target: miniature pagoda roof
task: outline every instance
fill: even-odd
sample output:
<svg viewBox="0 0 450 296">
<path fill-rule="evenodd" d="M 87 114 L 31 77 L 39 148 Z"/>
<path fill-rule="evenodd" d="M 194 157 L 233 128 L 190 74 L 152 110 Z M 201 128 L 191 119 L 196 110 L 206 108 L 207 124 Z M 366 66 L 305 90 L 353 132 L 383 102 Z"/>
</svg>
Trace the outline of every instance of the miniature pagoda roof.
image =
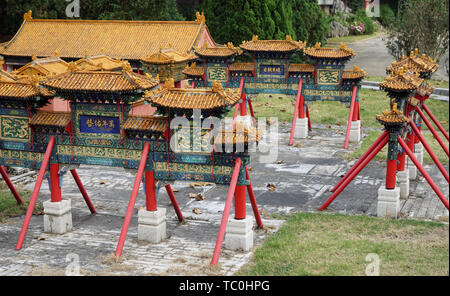
<svg viewBox="0 0 450 296">
<path fill-rule="evenodd" d="M 69 67 L 69 64 L 57 56 L 39 59 L 37 59 L 33 55 L 33 61 L 12 72 L 12 74 L 18 77 L 28 77 L 32 75 L 37 75 L 41 77 L 46 77 L 55 76 L 67 72 Z"/>
<path fill-rule="evenodd" d="M 421 85 L 425 79 L 420 78 L 417 74 L 408 71 L 407 67 L 402 67 L 393 72 L 388 76 L 384 82 L 380 83 L 380 88 L 389 91 L 394 91 L 394 92 L 398 91 L 402 92 L 403 91 L 412 91 L 418 89 Z"/>
<path fill-rule="evenodd" d="M 418 88 L 416 92 L 422 97 L 429 96 L 434 92 L 434 88 L 430 85 L 428 83 L 424 83 L 426 84 L 423 84 Z"/>
<path fill-rule="evenodd" d="M 420 100 L 416 98 L 413 96 L 412 96 L 408 98 L 408 103 L 413 106 L 415 107 L 419 105 L 420 104 Z"/>
<path fill-rule="evenodd" d="M 242 50 L 238 48 L 234 47 L 234 45 L 230 42 L 225 46 L 220 46 L 210 47 L 205 43 L 203 47 L 200 47 L 194 48 L 194 52 L 199 56 L 204 57 L 217 57 L 224 58 L 231 57 L 233 56 L 242 54 Z"/>
<path fill-rule="evenodd" d="M 53 91 L 51 91 L 44 88 L 40 87 L 37 81 L 16 81 L 12 82 L 0 81 L 0 98 L 19 99 L 26 99 L 38 97 L 42 96 L 43 97 L 51 97 L 56 93 Z"/>
<path fill-rule="evenodd" d="M 224 90 L 220 82 L 213 81 L 213 85 L 212 89 L 182 89 L 173 87 L 173 79 L 172 80 L 172 85 L 169 81 L 166 86 L 161 89 L 150 92 L 146 92 L 144 98 L 147 101 L 157 106 L 172 109 L 197 109 L 208 110 L 235 105 L 240 99 L 240 94 L 230 89 Z"/>
<path fill-rule="evenodd" d="M 251 41 L 244 41 L 239 47 L 247 51 L 254 52 L 294 52 L 303 48 L 303 43 L 294 41 L 288 34 L 285 40 L 259 40 L 257 35 L 254 35 Z"/>
<path fill-rule="evenodd" d="M 69 92 L 96 92 L 119 93 L 148 90 L 153 88 L 159 86 L 159 81 L 153 78 L 149 75 L 143 75 L 132 72 L 131 67 L 126 63 L 123 64 L 122 71 L 91 71 L 77 70 L 75 63 L 71 63 L 71 67 L 70 71 L 53 78 L 46 80 L 42 84 L 52 89 Z"/>
<path fill-rule="evenodd" d="M 230 65 L 229 70 L 232 71 L 241 71 L 252 72 L 254 69 L 254 64 L 252 63 L 237 62 L 239 63 L 234 63 Z"/>
<path fill-rule="evenodd" d="M 123 130 L 143 131 L 147 131 L 159 133 L 164 133 L 167 129 L 169 125 L 167 117 L 159 116 L 140 116 L 130 115 L 123 125 Z"/>
<path fill-rule="evenodd" d="M 436 59 L 432 59 L 431 57 L 427 57 L 425 54 L 421 55 L 418 53 L 418 49 L 413 50 L 415 51 L 411 51 L 409 56 L 403 57 L 399 60 L 392 63 L 391 66 L 387 67 L 386 70 L 389 73 L 400 68 L 405 66 L 412 72 L 420 74 L 420 75 L 425 74 L 430 74 L 435 72 L 439 67 L 438 62 L 437 64 Z"/>
<path fill-rule="evenodd" d="M 188 62 L 188 61 L 196 59 L 196 56 L 192 54 L 188 53 L 182 53 L 172 48 L 168 48 L 162 49 L 162 47 L 159 51 L 151 55 L 147 55 L 141 58 L 142 61 L 149 64 L 162 64 L 179 63 Z"/>
<path fill-rule="evenodd" d="M 69 19 L 33 19 L 30 11 L 24 15 L 24 21 L 15 36 L 8 42 L 0 46 L 0 55 L 7 56 L 31 57 L 34 53 L 38 56 L 51 56 L 57 49 L 62 58 L 84 58 L 86 50 L 91 53 L 101 53 L 101 47 L 105 49 L 105 54 L 111 57 L 129 60 L 139 60 L 145 55 L 156 53 L 161 47 L 165 48 L 172 44 L 174 49 L 183 53 L 187 53 L 204 41 L 203 35 L 210 35 L 206 25 L 204 15 L 198 13 L 196 21 L 141 21 L 119 20 L 91 20 Z"/>
<path fill-rule="evenodd" d="M 111 71 L 120 70 L 123 65 L 123 61 L 108 56 L 103 54 L 98 55 L 90 55 L 78 60 L 75 62 L 77 66 L 80 70 L 93 71 L 99 70 L 106 71 Z"/>
<path fill-rule="evenodd" d="M 405 117 L 402 111 L 397 109 L 397 103 L 394 103 L 392 109 L 390 110 L 383 111 L 381 115 L 377 115 L 376 118 L 379 122 L 385 125 L 401 125 L 405 123 L 409 122 L 409 118 Z"/>
<path fill-rule="evenodd" d="M 39 111 L 34 115 L 32 116 L 29 122 L 30 125 L 35 126 L 49 126 L 61 128 L 65 128 L 70 123 L 71 119 L 70 112 L 65 112 L 43 111 Z"/>
<path fill-rule="evenodd" d="M 222 129 L 214 139 L 214 144 L 224 145 L 229 144 L 245 144 L 259 142 L 262 137 L 262 130 L 257 130 L 254 126 L 245 127 L 242 123 L 236 122 L 236 126 L 234 131 Z"/>
<path fill-rule="evenodd" d="M 339 48 L 331 48 L 321 47 L 321 43 L 319 42 L 313 47 L 311 47 L 304 49 L 304 53 L 312 58 L 319 59 L 348 59 L 355 55 L 355 53 L 352 49 L 345 47 L 347 46 L 343 43 L 342 42 Z"/>
<path fill-rule="evenodd" d="M 343 73 L 342 78 L 350 80 L 351 79 L 361 79 L 367 76 L 368 74 L 367 72 L 360 68 L 355 65 L 353 69 L 354 70 L 345 70 Z"/>
<path fill-rule="evenodd" d="M 196 63 L 194 61 L 191 65 L 186 67 L 182 72 L 184 74 L 188 76 L 194 76 L 199 77 L 203 75 L 204 73 L 204 68 L 202 67 L 197 67 Z"/>
<path fill-rule="evenodd" d="M 290 64 L 289 67 L 288 72 L 297 72 L 306 73 L 310 73 L 314 72 L 314 65 L 312 64 Z"/>
</svg>

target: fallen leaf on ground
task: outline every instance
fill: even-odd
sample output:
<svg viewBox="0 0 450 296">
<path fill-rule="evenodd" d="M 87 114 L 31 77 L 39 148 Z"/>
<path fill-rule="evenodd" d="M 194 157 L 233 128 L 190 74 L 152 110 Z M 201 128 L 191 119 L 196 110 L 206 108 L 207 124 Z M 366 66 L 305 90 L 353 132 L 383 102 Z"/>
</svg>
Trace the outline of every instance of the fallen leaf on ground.
<svg viewBox="0 0 450 296">
<path fill-rule="evenodd" d="M 279 160 L 275 163 L 280 164 L 282 164 L 286 162 L 283 160 Z"/>
<path fill-rule="evenodd" d="M 191 184 L 190 182 L 190 187 L 193 188 L 195 188 L 197 186 L 199 187 L 210 186 L 214 185 L 214 183 L 206 182 L 192 182 Z"/>
<path fill-rule="evenodd" d="M 248 168 L 247 166 L 248 171 L 253 171 L 253 168 L 248 166 Z"/>
<path fill-rule="evenodd" d="M 270 184 L 270 182 L 267 186 L 268 190 L 271 191 L 275 191 L 276 187 L 274 184 Z"/>
<path fill-rule="evenodd" d="M 204 194 L 200 193 L 189 193 L 189 197 L 191 198 L 195 198 L 197 201 L 204 200 L 205 198 Z"/>
<path fill-rule="evenodd" d="M 106 181 L 101 180 L 99 183 L 99 184 L 103 184 L 101 185 L 106 184 Z"/>
<path fill-rule="evenodd" d="M 198 208 L 194 208 L 193 211 L 193 213 L 197 214 L 201 214 L 201 212 Z"/>
<path fill-rule="evenodd" d="M 38 237 L 37 239 L 38 241 L 45 240 L 49 237 Z"/>
<path fill-rule="evenodd" d="M 302 145 L 301 142 L 296 142 L 296 144 L 295 142 L 293 146 L 297 148 L 301 148 Z"/>
</svg>

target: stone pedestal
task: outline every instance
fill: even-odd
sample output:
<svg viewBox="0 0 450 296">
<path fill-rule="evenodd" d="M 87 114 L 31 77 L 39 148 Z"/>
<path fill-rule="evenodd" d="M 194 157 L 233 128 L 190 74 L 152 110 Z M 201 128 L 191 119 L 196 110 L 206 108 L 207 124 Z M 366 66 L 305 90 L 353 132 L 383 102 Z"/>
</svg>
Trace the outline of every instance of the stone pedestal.
<svg viewBox="0 0 450 296">
<path fill-rule="evenodd" d="M 138 212 L 138 240 L 146 241 L 152 243 L 158 243 L 166 238 L 166 208 L 159 208 L 155 211 L 148 211 L 144 208 Z"/>
<path fill-rule="evenodd" d="M 409 196 L 409 190 L 410 192 L 409 186 L 410 188 L 409 170 L 407 169 L 403 170 L 405 171 L 401 171 L 397 172 L 397 182 L 398 186 L 400 189 L 400 198 L 403 199 L 407 199 Z"/>
<path fill-rule="evenodd" d="M 349 137 L 349 142 L 355 143 L 359 143 L 361 140 L 361 124 L 360 120 L 356 121 L 352 121 L 351 124 L 350 132 Z"/>
<path fill-rule="evenodd" d="M 304 118 L 297 118 L 296 121 L 295 129 L 294 138 L 298 138 L 303 139 L 308 137 L 308 118 L 306 117 Z"/>
<path fill-rule="evenodd" d="M 423 159 L 424 149 L 422 143 L 416 143 L 414 146 L 414 154 L 415 156 L 418 160 L 421 165 L 423 165 Z"/>
<path fill-rule="evenodd" d="M 417 177 L 417 169 L 413 162 L 408 157 L 407 160 L 407 169 L 409 173 L 409 179 L 411 180 L 415 180 Z"/>
<path fill-rule="evenodd" d="M 387 189 L 383 186 L 378 189 L 377 215 L 379 217 L 383 217 L 398 218 L 400 210 L 400 188 L 396 187 L 393 189 Z"/>
<path fill-rule="evenodd" d="M 51 202 L 51 200 L 46 201 L 43 203 L 44 211 L 44 232 L 49 233 L 59 234 L 63 234 L 72 230 L 72 224 L 71 203 L 70 199 L 65 199 L 58 202 Z"/>
<path fill-rule="evenodd" d="M 409 178 L 410 180 L 414 180 L 417 179 L 418 175 L 418 171 L 417 168 L 413 162 L 407 156 L 407 165 L 409 172 Z M 414 144 L 414 154 L 417 159 L 420 163 L 421 164 L 423 164 L 423 155 L 424 151 L 422 143 L 418 143 Z"/>
<path fill-rule="evenodd" d="M 233 218 L 229 219 L 226 230 L 224 245 L 225 248 L 231 250 L 239 250 L 248 251 L 253 248 L 253 220 L 251 216 L 248 216 L 244 219 L 240 219 L 238 220 Z"/>
</svg>

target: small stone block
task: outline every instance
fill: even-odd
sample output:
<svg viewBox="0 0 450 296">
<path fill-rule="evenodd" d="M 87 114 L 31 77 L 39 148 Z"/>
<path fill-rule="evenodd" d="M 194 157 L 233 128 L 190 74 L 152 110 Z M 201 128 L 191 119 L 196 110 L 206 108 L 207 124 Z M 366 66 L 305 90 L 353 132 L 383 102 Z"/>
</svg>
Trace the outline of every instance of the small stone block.
<svg viewBox="0 0 450 296">
<path fill-rule="evenodd" d="M 294 136 L 296 138 L 307 138 L 308 136 L 308 118 L 306 117 L 304 118 L 297 118 L 296 121 Z"/>
<path fill-rule="evenodd" d="M 403 170 L 405 171 L 401 171 L 397 172 L 397 182 L 400 189 L 400 198 L 403 199 L 407 199 L 409 195 L 410 187 L 409 170 Z"/>
<path fill-rule="evenodd" d="M 398 187 L 391 189 L 387 189 L 383 186 L 378 189 L 377 215 L 379 217 L 386 217 L 397 218 L 399 214 L 400 210 L 400 188 Z"/>
<path fill-rule="evenodd" d="M 166 238 L 166 208 L 159 208 L 155 211 L 148 211 L 144 208 L 138 212 L 138 240 L 145 241 L 152 243 L 158 243 Z"/>
<path fill-rule="evenodd" d="M 354 142 L 359 143 L 361 139 L 361 124 L 360 120 L 356 121 L 352 121 L 351 124 L 350 132 L 349 137 L 349 142 Z"/>
<path fill-rule="evenodd" d="M 239 250 L 248 251 L 253 248 L 253 221 L 252 217 L 248 216 L 244 219 L 230 219 L 227 226 L 224 244 L 225 248 L 231 250 Z"/>
<path fill-rule="evenodd" d="M 72 230 L 71 200 L 67 199 L 68 200 L 62 200 L 58 202 L 45 201 L 43 204 L 44 208 L 44 232 L 49 233 L 59 234 L 63 234 L 67 232 Z"/>
</svg>

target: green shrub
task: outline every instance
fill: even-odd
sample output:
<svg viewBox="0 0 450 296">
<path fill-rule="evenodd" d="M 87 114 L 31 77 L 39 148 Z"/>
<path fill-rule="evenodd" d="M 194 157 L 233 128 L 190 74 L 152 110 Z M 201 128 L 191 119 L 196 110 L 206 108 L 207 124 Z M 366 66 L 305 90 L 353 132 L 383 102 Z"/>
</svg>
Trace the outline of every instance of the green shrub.
<svg viewBox="0 0 450 296">
<path fill-rule="evenodd" d="M 389 5 L 385 4 L 384 4 L 380 6 L 380 17 L 379 19 L 382 25 L 386 27 L 388 27 L 392 24 L 394 23 L 396 17 L 394 12 Z"/>
<path fill-rule="evenodd" d="M 363 34 L 373 34 L 375 31 L 375 27 L 373 22 L 371 18 L 367 16 L 364 10 L 365 9 L 361 9 L 356 12 L 356 14 L 351 14 L 348 18 L 347 20 L 350 24 L 358 26 L 361 23 L 365 24 L 364 25 L 364 29 Z M 358 32 L 354 31 L 353 30 L 354 34 L 358 34 Z"/>
</svg>

